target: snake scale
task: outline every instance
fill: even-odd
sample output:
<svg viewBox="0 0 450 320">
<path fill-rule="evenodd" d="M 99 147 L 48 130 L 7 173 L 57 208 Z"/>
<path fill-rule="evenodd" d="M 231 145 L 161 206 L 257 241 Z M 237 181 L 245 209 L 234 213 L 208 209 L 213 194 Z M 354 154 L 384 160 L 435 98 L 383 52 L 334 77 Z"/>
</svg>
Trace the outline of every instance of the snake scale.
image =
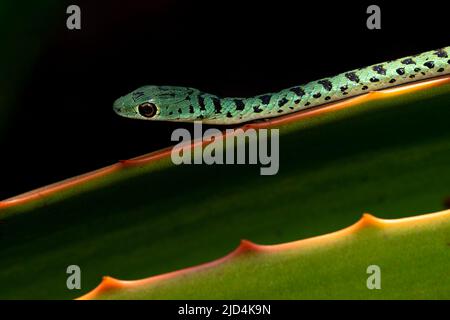
<svg viewBox="0 0 450 320">
<path fill-rule="evenodd" d="M 450 46 L 440 49 L 381 63 L 339 74 L 335 76 L 310 82 L 306 84 L 285 89 L 275 93 L 268 93 L 246 98 L 219 97 L 193 88 L 170 86 L 144 86 L 116 100 L 113 107 L 116 113 L 122 116 L 134 119 L 187 122 L 200 121 L 211 124 L 233 124 L 274 117 L 298 111 L 374 91 L 424 79 L 450 74 Z"/>
</svg>

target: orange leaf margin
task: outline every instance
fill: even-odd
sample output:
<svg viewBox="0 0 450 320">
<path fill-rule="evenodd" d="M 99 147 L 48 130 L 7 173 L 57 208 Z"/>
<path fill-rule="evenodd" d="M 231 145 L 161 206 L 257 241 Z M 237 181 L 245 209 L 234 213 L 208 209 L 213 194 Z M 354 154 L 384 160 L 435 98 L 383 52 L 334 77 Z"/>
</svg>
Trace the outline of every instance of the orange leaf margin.
<svg viewBox="0 0 450 320">
<path fill-rule="evenodd" d="M 450 219 L 450 210 L 447 210 L 439 212 L 398 219 L 381 219 L 373 216 L 367 213 L 363 214 L 362 218 L 354 224 L 348 227 L 338 231 L 323 235 L 286 243 L 273 245 L 259 245 L 247 240 L 242 240 L 239 246 L 233 251 L 227 255 L 219 259 L 204 264 L 175 271 L 138 280 L 130 281 L 119 280 L 108 276 L 105 276 L 99 285 L 91 291 L 76 300 L 92 300 L 100 298 L 106 293 L 123 289 L 137 289 L 142 286 L 147 286 L 171 279 L 179 279 L 185 276 L 207 270 L 229 262 L 245 254 L 259 254 L 263 253 L 270 254 L 284 252 L 290 250 L 300 250 L 307 247 L 316 247 L 340 241 L 364 229 L 369 228 L 386 229 L 394 227 L 402 227 L 409 228 L 427 222 L 435 221 L 441 219 Z"/>
<path fill-rule="evenodd" d="M 354 107 L 364 102 L 383 100 L 425 89 L 450 84 L 450 75 L 434 78 L 407 84 L 392 88 L 377 91 L 369 92 L 363 95 L 305 110 L 283 116 L 270 119 L 264 122 L 245 124 L 239 128 L 244 130 L 276 127 L 297 121 L 330 113 L 340 110 Z M 58 182 L 2 201 L 0 201 L 0 210 L 23 204 L 46 197 L 53 194 L 91 181 L 130 166 L 139 166 L 160 160 L 170 157 L 172 150 L 172 146 L 164 149 L 147 154 L 128 160 L 124 160 L 112 165 L 81 175 Z M 192 141 L 190 146 L 195 147 L 208 144 L 211 141 Z"/>
</svg>

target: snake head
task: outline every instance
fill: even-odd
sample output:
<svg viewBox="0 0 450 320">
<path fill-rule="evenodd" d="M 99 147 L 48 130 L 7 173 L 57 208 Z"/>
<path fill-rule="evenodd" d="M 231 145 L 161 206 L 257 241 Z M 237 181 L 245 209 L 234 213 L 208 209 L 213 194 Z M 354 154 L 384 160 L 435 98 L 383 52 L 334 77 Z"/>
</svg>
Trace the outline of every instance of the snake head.
<svg viewBox="0 0 450 320">
<path fill-rule="evenodd" d="M 144 86 L 118 99 L 114 102 L 113 109 L 118 115 L 129 118 L 145 120 L 176 121 L 192 121 L 197 115 L 192 113 L 192 108 L 190 103 L 190 99 L 192 95 L 200 92 L 196 89 L 170 86 Z"/>
</svg>

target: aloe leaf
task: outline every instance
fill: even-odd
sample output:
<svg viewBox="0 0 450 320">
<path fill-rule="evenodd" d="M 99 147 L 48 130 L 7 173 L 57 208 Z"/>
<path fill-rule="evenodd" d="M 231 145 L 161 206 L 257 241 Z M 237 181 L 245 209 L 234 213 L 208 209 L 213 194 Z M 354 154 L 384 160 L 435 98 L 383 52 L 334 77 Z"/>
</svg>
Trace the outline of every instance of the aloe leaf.
<svg viewBox="0 0 450 320">
<path fill-rule="evenodd" d="M 432 214 L 395 220 L 382 220 L 366 214 L 354 225 L 334 233 L 290 243 L 268 246 L 261 246 L 245 241 L 233 252 L 224 258 L 200 266 L 136 281 L 123 281 L 106 277 L 96 289 L 80 299 L 343 299 L 425 299 L 450 299 L 450 279 L 447 274 L 450 267 L 449 235 L 450 231 L 450 210 Z M 378 282 L 372 278 L 375 274 L 374 267 L 377 271 Z"/>
<path fill-rule="evenodd" d="M 280 128 L 280 172 L 274 176 L 259 176 L 259 166 L 242 166 L 172 165 L 168 151 L 158 152 L 116 165 L 17 197 L 0 202 L 0 285 L 0 298 L 76 298 L 94 289 L 104 275 L 127 280 L 140 279 L 181 269 L 216 259 L 231 251 L 242 238 L 265 244 L 283 243 L 327 233 L 349 226 L 365 211 L 384 218 L 396 218 L 441 210 L 447 197 L 450 174 L 447 161 L 450 157 L 450 132 L 448 128 L 450 87 L 448 77 L 396 90 L 374 93 L 357 99 L 267 123 L 251 125 Z M 82 272 L 82 290 L 67 290 L 66 285 L 66 267 L 72 264 L 80 265 Z M 325 294 L 332 284 L 321 283 L 322 275 L 318 273 L 312 281 L 319 282 Z M 430 260 L 429 269 L 439 271 L 436 260 Z M 440 289 L 449 291 L 444 280 Z M 393 290 L 409 295 L 399 287 Z"/>
</svg>

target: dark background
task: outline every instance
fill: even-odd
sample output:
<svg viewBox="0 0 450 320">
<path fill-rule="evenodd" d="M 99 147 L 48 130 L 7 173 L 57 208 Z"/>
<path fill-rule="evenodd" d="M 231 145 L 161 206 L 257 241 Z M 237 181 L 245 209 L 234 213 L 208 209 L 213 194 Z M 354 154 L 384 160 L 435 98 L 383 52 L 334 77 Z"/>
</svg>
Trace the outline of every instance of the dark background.
<svg viewBox="0 0 450 320">
<path fill-rule="evenodd" d="M 355 68 L 449 45 L 449 26 L 444 1 L 415 4 L 411 1 L 377 2 L 382 11 L 382 30 L 370 30 L 366 29 L 366 7 L 374 2 L 350 3 L 346 1 L 281 2 L 183 1 L 163 0 L 141 1 L 75 1 L 67 4 L 78 4 L 81 8 L 82 30 L 67 30 L 65 7 L 55 15 L 54 26 L 46 36 L 45 44 L 25 79 L 15 100 L 14 111 L 8 118 L 9 128 L 1 147 L 1 181 L 0 200 L 35 188 L 114 163 L 118 160 L 134 157 L 170 145 L 170 135 L 174 128 L 189 125 L 140 121 L 121 118 L 114 114 L 111 107 L 114 100 L 139 86 L 150 84 L 189 86 L 220 95 L 243 96 L 277 90 Z M 16 7 L 20 15 L 20 3 Z"/>
</svg>

